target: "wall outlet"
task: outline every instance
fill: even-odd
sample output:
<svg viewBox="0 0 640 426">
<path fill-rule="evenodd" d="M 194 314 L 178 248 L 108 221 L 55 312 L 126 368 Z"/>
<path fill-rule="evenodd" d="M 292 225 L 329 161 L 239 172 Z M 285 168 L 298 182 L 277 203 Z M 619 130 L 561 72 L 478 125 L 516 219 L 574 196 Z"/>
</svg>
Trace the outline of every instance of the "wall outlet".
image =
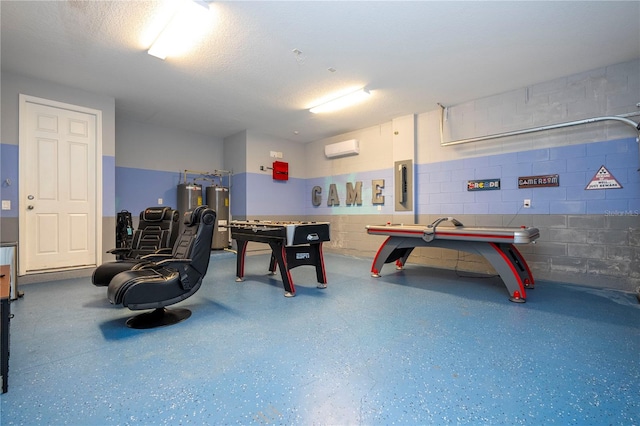
<svg viewBox="0 0 640 426">
<path fill-rule="evenodd" d="M 1 207 L 2 210 L 11 210 L 11 200 L 2 200 Z"/>
<path fill-rule="evenodd" d="M 524 208 L 530 208 L 531 206 L 531 200 L 529 199 L 525 199 L 523 204 Z"/>
<path fill-rule="evenodd" d="M 163 200 L 162 198 L 158 198 L 158 205 L 162 205 L 163 204 Z"/>
</svg>

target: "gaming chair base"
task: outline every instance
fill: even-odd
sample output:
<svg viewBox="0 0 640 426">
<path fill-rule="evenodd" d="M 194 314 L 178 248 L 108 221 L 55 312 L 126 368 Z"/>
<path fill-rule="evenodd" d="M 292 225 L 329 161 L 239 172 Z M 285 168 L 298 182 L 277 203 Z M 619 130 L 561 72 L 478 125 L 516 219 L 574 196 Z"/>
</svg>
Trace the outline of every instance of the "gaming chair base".
<svg viewBox="0 0 640 426">
<path fill-rule="evenodd" d="M 137 329 L 148 329 L 163 326 L 172 325 L 191 317 L 191 311 L 184 308 L 169 309 L 163 308 L 158 308 L 152 311 L 143 313 L 130 318 L 126 322 L 127 327 Z"/>
</svg>

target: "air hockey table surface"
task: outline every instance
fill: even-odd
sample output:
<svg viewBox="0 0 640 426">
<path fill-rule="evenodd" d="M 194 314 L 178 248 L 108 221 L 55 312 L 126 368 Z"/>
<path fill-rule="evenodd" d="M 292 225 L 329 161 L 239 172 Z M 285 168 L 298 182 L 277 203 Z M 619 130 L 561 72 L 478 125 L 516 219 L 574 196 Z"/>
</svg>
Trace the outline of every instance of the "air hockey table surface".
<svg viewBox="0 0 640 426">
<path fill-rule="evenodd" d="M 368 233 L 372 235 L 381 235 L 401 237 L 410 237 L 428 239 L 433 235 L 433 239 L 488 242 L 496 242 L 516 244 L 525 244 L 530 243 L 537 239 L 540 235 L 538 229 L 524 226 L 520 227 L 470 227 L 461 225 L 455 226 L 449 226 L 433 227 L 422 225 L 394 224 L 388 224 L 384 225 L 367 225 L 366 228 Z"/>
</svg>

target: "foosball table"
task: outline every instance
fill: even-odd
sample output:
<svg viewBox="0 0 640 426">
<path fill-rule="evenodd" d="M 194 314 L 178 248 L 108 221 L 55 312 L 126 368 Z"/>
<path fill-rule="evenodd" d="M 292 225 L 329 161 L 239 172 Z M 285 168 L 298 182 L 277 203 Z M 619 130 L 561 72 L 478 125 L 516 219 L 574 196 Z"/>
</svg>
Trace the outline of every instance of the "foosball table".
<svg viewBox="0 0 640 426">
<path fill-rule="evenodd" d="M 290 270 L 296 267 L 304 265 L 310 265 L 316 268 L 317 288 L 326 288 L 327 282 L 322 251 L 322 243 L 330 240 L 329 222 L 257 221 L 230 221 L 231 238 L 237 241 L 237 250 L 236 281 L 244 281 L 244 266 L 247 244 L 251 242 L 265 243 L 270 246 L 272 253 L 269 266 L 269 273 L 275 274 L 276 265 L 280 270 L 286 297 L 294 297 L 296 292 Z"/>
</svg>

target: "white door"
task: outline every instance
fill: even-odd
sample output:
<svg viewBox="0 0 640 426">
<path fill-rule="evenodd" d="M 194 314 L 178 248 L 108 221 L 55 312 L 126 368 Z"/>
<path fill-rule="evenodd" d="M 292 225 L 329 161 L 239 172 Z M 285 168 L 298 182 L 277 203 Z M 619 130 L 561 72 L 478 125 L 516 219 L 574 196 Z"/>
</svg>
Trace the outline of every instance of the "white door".
<svg viewBox="0 0 640 426">
<path fill-rule="evenodd" d="M 100 112 L 77 106 L 21 95 L 20 100 L 20 213 L 19 222 L 20 274 L 95 266 L 100 261 L 101 225 L 98 215 L 101 204 L 101 181 Z"/>
</svg>

